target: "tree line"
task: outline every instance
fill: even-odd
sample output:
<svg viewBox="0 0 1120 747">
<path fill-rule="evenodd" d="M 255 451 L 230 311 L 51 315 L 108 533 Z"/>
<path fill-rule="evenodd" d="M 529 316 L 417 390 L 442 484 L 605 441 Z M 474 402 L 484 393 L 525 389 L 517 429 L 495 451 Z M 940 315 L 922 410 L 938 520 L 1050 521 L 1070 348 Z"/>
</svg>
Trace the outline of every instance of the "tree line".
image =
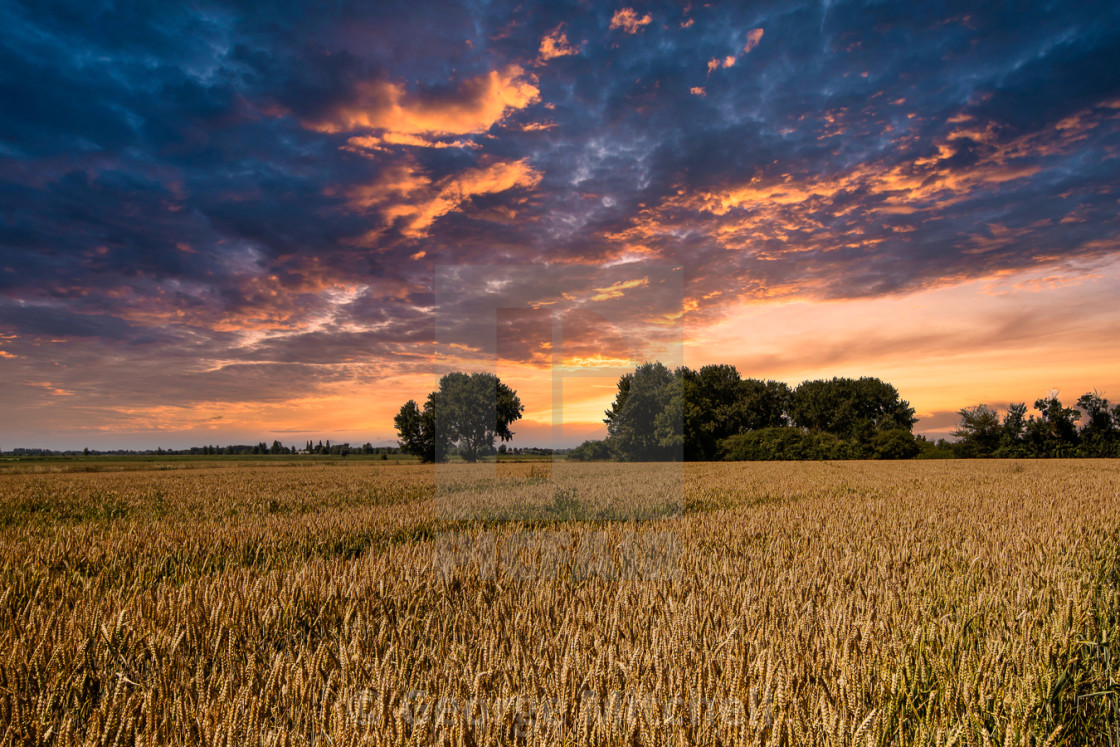
<svg viewBox="0 0 1120 747">
<path fill-rule="evenodd" d="M 719 364 L 671 369 L 659 362 L 648 362 L 619 379 L 614 401 L 605 413 L 606 439 L 585 442 L 567 453 L 571 460 L 663 461 L 895 459 L 965 457 L 1120 457 L 1120 409 L 1095 392 L 1079 398 L 1077 408 L 1065 407 L 1054 393 L 1035 402 L 1036 414 L 1028 414 L 1025 403 L 1012 404 L 1003 417 L 985 404 L 960 410 L 955 443 L 942 439 L 934 442 L 912 432 L 916 412 L 894 386 L 875 377 L 818 379 L 791 386 L 785 382 L 742 377 L 733 365 Z M 495 453 L 494 441 L 512 439 L 511 426 L 525 411 L 516 393 L 491 373 L 445 375 L 422 406 L 410 399 L 394 418 L 402 451 L 428 462 L 443 461 L 455 453 L 470 462 Z M 1084 426 L 1076 425 L 1085 413 Z"/>
<path fill-rule="evenodd" d="M 959 410 L 960 422 L 954 436 L 958 439 L 952 446 L 955 455 L 968 458 L 1063 457 L 1120 457 L 1120 405 L 1110 406 L 1109 401 L 1097 392 L 1086 393 L 1077 400 L 1076 408 L 1065 406 L 1054 391 L 1034 402 L 1035 414 L 1028 415 L 1025 402 L 1011 403 L 1002 418 L 996 410 L 985 403 Z M 1084 424 L 1079 425 L 1084 415 Z"/>
<path fill-rule="evenodd" d="M 112 450 L 83 449 L 53 450 L 46 448 L 34 448 L 18 447 L 8 451 L 0 451 L 0 455 L 18 457 L 81 456 L 221 456 L 321 454 L 337 456 L 362 455 L 387 456 L 401 453 L 398 446 L 374 446 L 368 442 L 359 446 L 346 443 L 317 442 L 307 441 L 302 450 L 294 446 L 287 446 L 275 439 L 270 446 L 264 442 L 253 444 L 205 445 L 178 449 L 166 449 L 162 448 L 133 450 L 120 449 Z"/>
<path fill-rule="evenodd" d="M 915 412 L 892 385 L 872 377 L 806 381 L 794 388 L 780 381 L 743 378 L 732 364 L 713 364 L 694 370 L 684 366 L 673 370 L 658 362 L 644 364 L 619 379 L 615 400 L 605 414 L 608 436 L 604 441 L 587 441 L 569 453 L 570 460 L 613 459 L 623 461 L 798 460 L 807 459 L 898 458 L 917 456 L 922 445 L 912 433 Z"/>
<path fill-rule="evenodd" d="M 589 441 L 567 452 L 570 460 L 666 461 L 732 459 L 801 459 L 906 458 L 920 453 L 922 443 L 911 434 L 915 412 L 893 386 L 874 378 L 809 381 L 793 388 L 782 382 L 742 378 L 733 365 L 709 365 L 696 372 L 686 367 L 671 370 L 659 362 L 650 362 L 619 378 L 617 395 L 605 418 L 609 435 L 604 441 Z M 494 453 L 495 439 L 512 439 L 511 425 L 525 411 L 516 393 L 491 373 L 455 373 L 445 375 L 421 407 L 413 399 L 404 404 L 394 419 L 402 450 L 427 462 L 445 461 L 453 453 L 470 462 Z"/>
</svg>

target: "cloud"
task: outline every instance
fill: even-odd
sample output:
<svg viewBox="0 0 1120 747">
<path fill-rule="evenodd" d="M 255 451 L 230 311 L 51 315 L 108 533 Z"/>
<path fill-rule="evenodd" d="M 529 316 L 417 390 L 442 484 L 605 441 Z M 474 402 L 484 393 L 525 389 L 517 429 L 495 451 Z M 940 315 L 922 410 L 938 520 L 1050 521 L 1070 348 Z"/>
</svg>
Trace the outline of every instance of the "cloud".
<svg viewBox="0 0 1120 747">
<path fill-rule="evenodd" d="M 526 107 L 539 100 L 539 90 L 520 66 L 512 65 L 464 80 L 451 92 L 444 94 L 410 94 L 402 84 L 383 80 L 364 81 L 357 86 L 352 101 L 339 105 L 323 118 L 305 122 L 312 129 L 326 133 L 333 133 L 375 130 L 385 131 L 380 141 L 420 145 L 431 144 L 431 138 L 484 133 L 512 112 Z"/>
<path fill-rule="evenodd" d="M 430 148 L 456 148 L 477 149 L 482 146 L 471 140 L 453 139 L 443 140 L 425 137 L 417 134 L 396 132 L 387 132 L 381 136 L 355 136 L 347 139 L 345 148 L 357 153 L 368 154 L 374 152 L 383 152 L 402 145 Z"/>
<path fill-rule="evenodd" d="M 638 279 L 618 282 L 606 287 L 594 288 L 595 294 L 591 296 L 591 300 L 596 301 L 603 301 L 623 297 L 626 290 L 647 287 L 649 284 L 649 279 L 645 277 Z"/>
<path fill-rule="evenodd" d="M 459 209 L 474 197 L 500 193 L 515 189 L 532 189 L 540 183 L 542 175 L 533 169 L 526 158 L 514 161 L 499 161 L 465 171 L 435 182 L 411 166 L 403 165 L 387 173 L 381 180 L 369 185 L 359 186 L 350 192 L 350 205 L 359 210 L 379 208 L 387 223 L 401 222 L 403 235 L 413 238 L 424 237 L 439 218 Z"/>
<path fill-rule="evenodd" d="M 757 47 L 761 41 L 764 32 L 762 28 L 755 28 L 748 32 L 746 36 L 747 40 L 745 45 L 737 55 L 726 55 L 722 57 L 714 57 L 708 60 L 707 65 L 707 70 L 709 74 L 721 68 L 731 68 L 736 64 L 738 56 L 747 54 Z"/>
<path fill-rule="evenodd" d="M 538 61 L 543 62 L 559 57 L 575 55 L 579 53 L 579 48 L 570 43 L 561 25 L 542 38 L 539 49 Z"/>
<path fill-rule="evenodd" d="M 708 61 L 707 66 L 708 72 L 710 73 L 721 68 L 729 68 L 735 65 L 736 61 L 736 57 L 730 55 L 723 58 L 714 58 Z"/>
<path fill-rule="evenodd" d="M 747 33 L 747 40 L 742 52 L 743 54 L 747 54 L 757 47 L 763 37 L 765 31 L 761 28 L 755 28 Z"/>
<path fill-rule="evenodd" d="M 652 22 L 652 16 L 648 13 L 639 17 L 636 11 L 632 8 L 626 7 L 616 11 L 612 17 L 610 25 L 610 30 L 620 29 L 629 34 L 636 34 L 645 26 Z"/>
</svg>

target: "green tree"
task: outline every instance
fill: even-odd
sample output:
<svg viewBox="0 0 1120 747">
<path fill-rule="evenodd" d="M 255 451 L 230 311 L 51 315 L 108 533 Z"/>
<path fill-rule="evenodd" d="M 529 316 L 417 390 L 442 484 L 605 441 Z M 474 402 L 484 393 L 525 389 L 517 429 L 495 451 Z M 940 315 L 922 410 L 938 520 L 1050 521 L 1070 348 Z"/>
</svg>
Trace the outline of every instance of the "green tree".
<svg viewBox="0 0 1120 747">
<path fill-rule="evenodd" d="M 719 442 L 727 437 L 746 431 L 785 425 L 790 392 L 789 386 L 781 382 L 741 378 L 735 366 L 720 364 L 704 366 L 697 373 L 684 367 L 680 371 L 683 395 L 683 440 L 684 458 L 690 460 L 709 460 L 717 458 Z"/>
<path fill-rule="evenodd" d="M 952 444 L 943 438 L 939 439 L 935 442 L 931 441 L 924 436 L 918 435 L 915 440 L 919 450 L 916 458 L 929 459 L 949 459 L 954 458 L 955 454 L 952 448 Z"/>
<path fill-rule="evenodd" d="M 720 453 L 724 459 L 732 461 L 777 461 L 850 459 L 858 456 L 852 443 L 843 440 L 834 434 L 823 432 L 811 432 L 800 428 L 787 426 L 752 430 L 730 436 L 720 442 Z"/>
<path fill-rule="evenodd" d="M 959 456 L 973 458 L 991 456 L 999 447 L 1004 430 L 997 411 L 985 404 L 980 404 L 974 407 L 959 409 L 960 422 L 953 435 L 958 439 L 956 449 Z"/>
<path fill-rule="evenodd" d="M 515 391 L 504 384 L 493 373 L 454 373 L 446 374 L 440 381 L 435 401 L 436 431 L 442 431 L 448 441 L 454 444 L 465 461 L 475 462 L 481 454 L 492 451 L 496 437 L 506 442 L 514 436 L 509 426 L 521 417 L 524 409 Z"/>
<path fill-rule="evenodd" d="M 909 459 L 918 455 L 921 449 L 920 445 L 910 430 L 897 428 L 895 429 L 881 430 L 872 437 L 871 445 L 873 451 L 872 456 L 876 459 Z"/>
<path fill-rule="evenodd" d="M 993 456 L 1004 458 L 1009 457 L 1025 457 L 1030 455 L 1025 441 L 1025 437 L 1028 421 L 1026 403 L 1010 403 L 1004 416 L 1001 426 L 1000 445 Z"/>
<path fill-rule="evenodd" d="M 393 420 L 399 437 L 399 446 L 402 452 L 419 457 L 422 462 L 429 463 L 445 460 L 449 445 L 446 440 L 437 438 L 434 407 L 435 393 L 431 393 L 422 411 L 413 399 L 404 404 Z"/>
<path fill-rule="evenodd" d="M 578 461 L 609 461 L 612 456 L 610 449 L 606 441 L 600 440 L 589 440 L 584 442 L 570 451 L 567 456 L 567 460 Z"/>
<path fill-rule="evenodd" d="M 1032 417 L 1027 423 L 1027 437 L 1035 456 L 1048 457 L 1065 457 L 1074 455 L 1074 450 L 1077 445 L 1078 437 L 1076 422 L 1080 419 L 1081 413 L 1074 408 L 1065 407 L 1054 392 L 1035 401 L 1034 407 L 1041 415 L 1037 418 Z"/>
<path fill-rule="evenodd" d="M 426 462 L 443 461 L 453 445 L 465 461 L 474 462 L 482 455 L 492 452 L 495 439 L 510 440 L 513 434 L 509 426 L 521 417 L 524 409 L 516 393 L 492 374 L 454 372 L 441 377 L 438 389 L 430 394 L 422 410 L 411 400 L 403 406 L 394 420 L 400 439 L 400 446 L 403 452 L 416 455 Z"/>
<path fill-rule="evenodd" d="M 739 430 L 749 430 L 782 427 L 788 425 L 788 412 L 792 391 L 787 383 L 777 381 L 748 378 L 741 381 L 736 409 Z"/>
<path fill-rule="evenodd" d="M 794 425 L 816 432 L 830 433 L 858 445 L 862 456 L 870 456 L 873 451 L 871 441 L 876 432 L 898 429 L 911 430 L 916 420 L 913 409 L 892 385 L 872 377 L 863 377 L 859 379 L 843 378 L 807 381 L 798 386 L 790 396 L 789 415 Z"/>
<path fill-rule="evenodd" d="M 683 403 L 680 372 L 672 372 L 660 362 L 648 362 L 637 367 L 635 371 L 620 378 L 616 397 L 604 420 L 607 425 L 609 446 L 616 458 L 625 461 L 680 461 L 683 457 L 682 411 Z"/>
<path fill-rule="evenodd" d="M 1109 401 L 1095 391 L 1084 395 L 1078 399 L 1078 407 L 1086 414 L 1086 422 L 1080 432 L 1081 452 L 1083 456 L 1098 457 L 1107 457 L 1116 456 L 1120 433 L 1114 412 L 1109 409 Z"/>
<path fill-rule="evenodd" d="M 682 425 L 684 458 L 690 460 L 710 460 L 715 458 L 719 441 L 740 430 L 735 414 L 740 392 L 741 378 L 734 365 L 706 365 L 696 372 L 684 367 L 681 371 L 681 386 L 683 394 Z"/>
</svg>

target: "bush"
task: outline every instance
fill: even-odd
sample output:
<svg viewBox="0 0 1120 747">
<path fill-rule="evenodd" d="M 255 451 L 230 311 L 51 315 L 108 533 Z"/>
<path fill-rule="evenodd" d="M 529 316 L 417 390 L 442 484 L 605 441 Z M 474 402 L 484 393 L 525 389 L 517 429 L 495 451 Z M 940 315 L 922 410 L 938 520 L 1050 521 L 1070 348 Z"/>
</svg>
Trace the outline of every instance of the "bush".
<svg viewBox="0 0 1120 747">
<path fill-rule="evenodd" d="M 935 442 L 929 440 L 923 436 L 920 435 L 915 437 L 915 443 L 919 449 L 916 458 L 923 459 L 954 459 L 956 455 L 953 448 L 953 444 L 943 438 L 939 439 Z"/>
<path fill-rule="evenodd" d="M 790 427 L 775 427 L 750 431 L 729 437 L 720 442 L 720 452 L 725 460 L 738 461 L 832 460 L 858 458 L 860 454 L 856 445 L 844 441 L 834 434 L 824 433 L 813 433 Z"/>
<path fill-rule="evenodd" d="M 567 455 L 567 459 L 577 461 L 609 461 L 612 457 L 607 441 L 601 440 L 589 440 L 584 442 L 579 446 L 572 449 Z"/>
<path fill-rule="evenodd" d="M 917 456 L 920 450 L 919 444 L 909 430 L 901 429 L 891 429 L 878 432 L 871 440 L 871 445 L 874 459 L 908 459 Z"/>
</svg>

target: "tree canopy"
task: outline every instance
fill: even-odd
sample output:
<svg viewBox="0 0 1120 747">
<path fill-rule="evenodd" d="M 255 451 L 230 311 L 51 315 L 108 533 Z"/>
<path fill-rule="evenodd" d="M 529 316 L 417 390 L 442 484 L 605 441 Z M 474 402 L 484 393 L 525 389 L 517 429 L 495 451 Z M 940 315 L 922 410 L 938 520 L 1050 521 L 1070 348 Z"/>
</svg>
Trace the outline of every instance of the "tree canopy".
<svg viewBox="0 0 1120 747">
<path fill-rule="evenodd" d="M 1035 414 L 1029 415 L 1026 403 L 1011 403 L 1001 419 L 996 410 L 984 404 L 960 410 L 960 423 L 954 435 L 959 439 L 953 446 L 954 455 L 964 457 L 1120 457 L 1120 406 L 1111 408 L 1108 400 L 1095 391 L 1078 398 L 1076 408 L 1064 406 L 1056 391 L 1034 401 Z M 1086 423 L 1079 429 L 1078 424 L 1084 414 Z"/>
<path fill-rule="evenodd" d="M 741 377 L 735 366 L 723 364 L 705 366 L 696 372 L 684 366 L 672 371 L 657 362 L 643 364 L 619 380 L 616 398 L 605 418 L 608 434 L 605 445 L 616 459 L 631 461 L 666 460 L 853 458 L 907 458 L 919 452 L 919 444 L 910 431 L 915 421 L 914 410 L 891 385 L 874 378 L 821 380 L 805 382 L 794 389 L 784 382 Z M 580 446 L 580 457 L 594 452 L 587 444 Z"/>
<path fill-rule="evenodd" d="M 791 397 L 789 409 L 790 418 L 796 424 L 813 432 L 825 432 L 862 443 L 868 443 L 877 432 L 901 429 L 909 431 L 916 421 L 914 409 L 900 395 L 892 385 L 872 377 L 863 377 L 859 379 L 843 378 L 807 381 L 798 386 Z"/>
<path fill-rule="evenodd" d="M 466 461 L 472 462 L 493 449 L 495 439 L 510 440 L 513 435 L 509 425 L 521 418 L 524 408 L 515 391 L 500 381 L 494 374 L 453 372 L 441 377 L 437 390 L 429 394 L 422 411 L 413 399 L 404 404 L 394 420 L 402 451 L 418 456 L 425 462 L 444 461 L 453 449 Z"/>
<path fill-rule="evenodd" d="M 789 386 L 783 382 L 742 379 L 735 366 L 724 364 L 706 365 L 696 372 L 685 367 L 680 370 L 684 408 L 683 415 L 684 455 L 687 460 L 711 460 L 717 458 L 720 442 L 728 437 L 745 431 L 784 426 L 789 421 L 786 414 L 791 393 Z"/>
<path fill-rule="evenodd" d="M 1074 407 L 1065 407 L 1055 391 L 1034 401 L 1034 415 L 1023 402 L 1009 404 L 1002 413 L 986 403 L 960 409 L 954 443 L 943 439 L 935 443 L 912 433 L 916 412 L 893 385 L 873 377 L 808 380 L 793 388 L 784 382 L 742 377 L 734 366 L 722 364 L 671 369 L 659 362 L 646 362 L 619 379 L 614 400 L 605 414 L 607 439 L 585 442 L 569 452 L 572 460 L 668 461 L 695 460 L 887 459 L 965 457 L 1120 457 L 1120 408 L 1095 391 L 1081 396 Z M 421 407 L 410 399 L 394 418 L 402 452 L 419 456 L 425 462 L 442 461 L 455 452 L 468 462 L 493 452 L 495 439 L 511 440 L 510 426 L 525 411 L 516 393 L 492 374 L 447 373 Z"/>
<path fill-rule="evenodd" d="M 620 378 L 616 398 L 604 421 L 607 425 L 609 447 L 615 457 L 623 461 L 681 461 L 683 452 L 681 379 L 678 372 L 671 371 L 660 362 L 640 364 L 635 371 Z"/>
</svg>

